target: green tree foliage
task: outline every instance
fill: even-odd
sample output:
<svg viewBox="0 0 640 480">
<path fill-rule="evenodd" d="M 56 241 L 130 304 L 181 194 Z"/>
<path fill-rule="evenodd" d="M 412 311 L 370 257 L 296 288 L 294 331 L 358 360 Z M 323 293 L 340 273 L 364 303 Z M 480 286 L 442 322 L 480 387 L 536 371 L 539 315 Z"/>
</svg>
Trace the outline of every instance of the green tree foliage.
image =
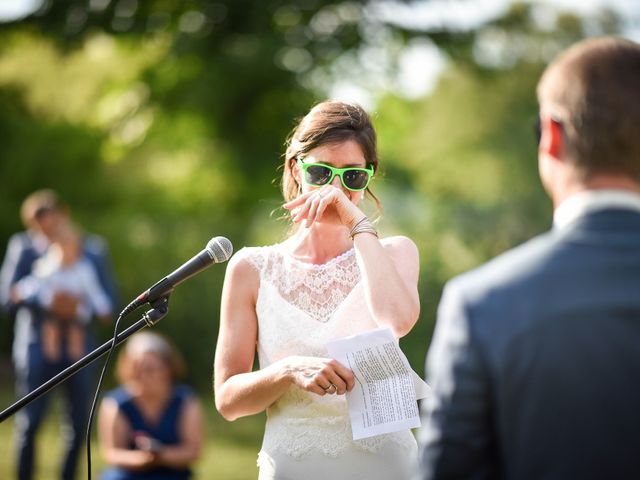
<svg viewBox="0 0 640 480">
<path fill-rule="evenodd" d="M 383 161 L 383 174 L 374 185 L 386 206 L 381 228 L 384 234 L 406 234 L 417 240 L 422 256 L 421 291 L 423 314 L 418 327 L 403 341 L 413 366 L 420 372 L 433 325 L 440 290 L 446 280 L 548 227 L 551 210 L 537 179 L 536 150 L 530 127 L 536 113 L 535 84 L 545 62 L 564 45 L 587 34 L 579 17 L 558 15 L 554 28 L 539 27 L 533 5 L 516 5 L 503 17 L 473 30 L 459 31 L 442 28 L 423 31 L 371 14 L 377 2 L 209 1 L 63 0 L 45 3 L 41 11 L 0 28 L 0 207 L 0 249 L 20 226 L 17 210 L 24 196 L 39 187 L 58 189 L 80 225 L 107 238 L 124 300 L 128 300 L 204 247 L 211 236 L 226 235 L 237 248 L 281 240 L 288 224 L 275 221 L 280 203 L 278 180 L 283 143 L 295 120 L 326 95 L 329 84 L 344 75 L 350 62 L 376 63 L 376 58 L 355 53 L 388 43 L 395 54 L 410 39 L 429 38 L 445 53 L 450 65 L 431 96 L 411 101 L 390 94 L 380 98 L 374 113 Z M 224 266 L 214 266 L 172 295 L 169 316 L 156 327 L 173 337 L 191 365 L 190 382 L 209 390 Z M 615 18 L 608 12 L 589 24 L 599 32 L 615 30 Z M 3 322 L 0 349 L 8 355 L 11 326 Z"/>
<path fill-rule="evenodd" d="M 378 128 L 382 155 L 387 169 L 383 199 L 393 208 L 386 220 L 392 231 L 409 233 L 417 241 L 421 256 L 421 321 L 402 343 L 413 366 L 421 367 L 435 321 L 437 306 L 442 288 L 449 278 L 467 270 L 546 230 L 551 226 L 552 208 L 538 178 L 537 149 L 533 126 L 537 116 L 536 85 L 546 63 L 557 53 L 570 44 L 586 36 L 585 25 L 589 24 L 593 34 L 615 33 L 617 26 L 615 15 L 609 11 L 601 12 L 588 20 L 558 11 L 552 22 L 541 25 L 536 16 L 542 14 L 534 4 L 515 4 L 505 15 L 471 32 L 435 32 L 431 37 L 448 55 L 450 63 L 432 94 L 418 101 L 407 101 L 390 95 L 382 99 L 378 107 Z"/>
</svg>

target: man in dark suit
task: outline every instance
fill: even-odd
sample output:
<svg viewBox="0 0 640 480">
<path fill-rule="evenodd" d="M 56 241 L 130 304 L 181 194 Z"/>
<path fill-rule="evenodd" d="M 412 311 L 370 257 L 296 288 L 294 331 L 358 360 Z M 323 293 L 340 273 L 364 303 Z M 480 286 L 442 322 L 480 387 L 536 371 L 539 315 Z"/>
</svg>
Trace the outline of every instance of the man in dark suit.
<svg viewBox="0 0 640 480">
<path fill-rule="evenodd" d="M 538 153 L 540 177 L 554 204 L 554 224 L 551 231 L 448 283 L 440 303 L 436 328 L 427 359 L 427 376 L 434 395 L 423 404 L 423 426 L 419 433 L 421 447 L 419 479 L 636 479 L 640 478 L 640 45 L 623 39 L 604 37 L 582 41 L 561 54 L 545 71 L 538 86 L 541 134 Z"/>
<path fill-rule="evenodd" d="M 67 207 L 60 202 L 56 193 L 51 190 L 39 190 L 28 196 L 22 204 L 21 215 L 26 231 L 14 234 L 10 239 L 0 272 L 0 302 L 10 317 L 15 319 L 14 337 L 12 353 L 16 379 L 16 394 L 21 397 L 32 391 L 59 372 L 74 362 L 65 354 L 57 362 L 47 357 L 43 351 L 42 321 L 45 314 L 50 314 L 56 317 L 71 319 L 76 315 L 77 299 L 72 295 L 61 291 L 54 294 L 53 299 L 46 311 L 36 298 L 20 296 L 14 286 L 32 272 L 33 265 L 45 252 L 61 225 L 69 221 Z M 64 480 L 75 478 L 76 464 L 86 429 L 92 384 L 89 369 L 85 368 L 66 380 L 61 386 L 65 395 L 65 425 L 63 441 L 65 453 L 61 475 Z M 31 402 L 17 413 L 15 422 L 17 458 L 16 462 L 17 476 L 20 480 L 33 478 L 36 434 L 42 421 L 50 394 L 46 394 Z M 94 235 L 86 235 L 83 240 L 82 255 L 87 258 L 94 268 L 100 283 L 109 297 L 114 309 L 117 305 L 116 289 L 104 240 Z M 87 353 L 93 346 L 93 338 L 88 331 L 85 340 Z"/>
</svg>

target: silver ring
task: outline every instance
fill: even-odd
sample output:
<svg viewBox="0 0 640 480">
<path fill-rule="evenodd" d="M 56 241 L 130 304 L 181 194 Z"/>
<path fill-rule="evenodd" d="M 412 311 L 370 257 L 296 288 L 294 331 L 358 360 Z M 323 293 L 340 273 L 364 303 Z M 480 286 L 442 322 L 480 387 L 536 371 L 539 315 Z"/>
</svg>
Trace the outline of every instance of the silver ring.
<svg viewBox="0 0 640 480">
<path fill-rule="evenodd" d="M 325 388 L 323 386 L 323 389 L 326 393 L 331 394 L 332 394 L 337 392 L 337 388 L 333 383 L 329 383 L 331 384 Z M 330 390 L 333 388 L 333 389 L 331 392 Z"/>
</svg>

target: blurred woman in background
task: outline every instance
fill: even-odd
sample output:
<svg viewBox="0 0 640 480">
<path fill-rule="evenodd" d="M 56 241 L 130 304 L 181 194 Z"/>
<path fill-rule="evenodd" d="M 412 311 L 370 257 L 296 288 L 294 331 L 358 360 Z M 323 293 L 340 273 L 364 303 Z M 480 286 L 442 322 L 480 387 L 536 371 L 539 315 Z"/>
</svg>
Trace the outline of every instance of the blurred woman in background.
<svg viewBox="0 0 640 480">
<path fill-rule="evenodd" d="M 359 206 L 366 193 L 380 206 L 368 187 L 378 168 L 376 135 L 368 114 L 358 105 L 328 100 L 315 106 L 294 129 L 286 150 L 282 185 L 286 208 L 298 226 L 288 239 L 272 246 L 243 248 L 229 262 L 222 297 L 220 326 L 215 361 L 215 391 L 217 408 L 228 421 L 267 410 L 267 423 L 259 459 L 260 479 L 409 479 L 418 453 L 416 441 L 409 430 L 353 441 L 345 393 L 354 387 L 353 371 L 328 356 L 326 342 L 387 325 L 398 338 L 408 333 L 418 319 L 420 306 L 417 288 L 419 265 L 417 248 L 412 240 L 402 236 L 379 239 L 376 228 Z M 261 369 L 252 371 L 257 348 Z"/>
<path fill-rule="evenodd" d="M 118 360 L 117 373 L 122 385 L 109 393 L 102 402 L 99 415 L 99 437 L 104 458 L 110 466 L 102 475 L 102 480 L 137 480 L 141 479 L 182 480 L 191 478 L 191 465 L 199 457 L 203 440 L 203 418 L 199 402 L 189 388 L 175 382 L 182 376 L 184 368 L 182 360 L 175 348 L 161 335 L 151 332 L 139 332 L 129 338 Z"/>
</svg>

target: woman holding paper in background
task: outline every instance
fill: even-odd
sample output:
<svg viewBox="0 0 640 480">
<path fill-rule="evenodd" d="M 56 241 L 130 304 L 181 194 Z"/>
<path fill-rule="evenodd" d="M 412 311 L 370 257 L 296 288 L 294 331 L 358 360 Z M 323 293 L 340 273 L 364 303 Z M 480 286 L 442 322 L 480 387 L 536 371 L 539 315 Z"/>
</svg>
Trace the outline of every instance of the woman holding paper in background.
<svg viewBox="0 0 640 480">
<path fill-rule="evenodd" d="M 409 479 L 418 447 L 410 430 L 353 441 L 345 395 L 354 386 L 353 372 L 327 355 L 326 342 L 388 325 L 397 338 L 407 334 L 418 319 L 420 306 L 417 288 L 419 265 L 417 248 L 412 240 L 399 236 L 379 239 L 373 224 L 358 206 L 367 193 L 379 209 L 380 203 L 367 187 L 378 169 L 375 132 L 367 113 L 357 105 L 333 101 L 317 104 L 299 123 L 288 140 L 282 182 L 286 208 L 299 226 L 289 238 L 276 245 L 240 249 L 229 263 L 223 289 L 220 326 L 215 361 L 215 392 L 217 409 L 228 421 L 267 410 L 268 417 L 259 462 L 261 480 L 287 478 L 324 479 Z M 261 369 L 252 371 L 256 349 Z"/>
</svg>

